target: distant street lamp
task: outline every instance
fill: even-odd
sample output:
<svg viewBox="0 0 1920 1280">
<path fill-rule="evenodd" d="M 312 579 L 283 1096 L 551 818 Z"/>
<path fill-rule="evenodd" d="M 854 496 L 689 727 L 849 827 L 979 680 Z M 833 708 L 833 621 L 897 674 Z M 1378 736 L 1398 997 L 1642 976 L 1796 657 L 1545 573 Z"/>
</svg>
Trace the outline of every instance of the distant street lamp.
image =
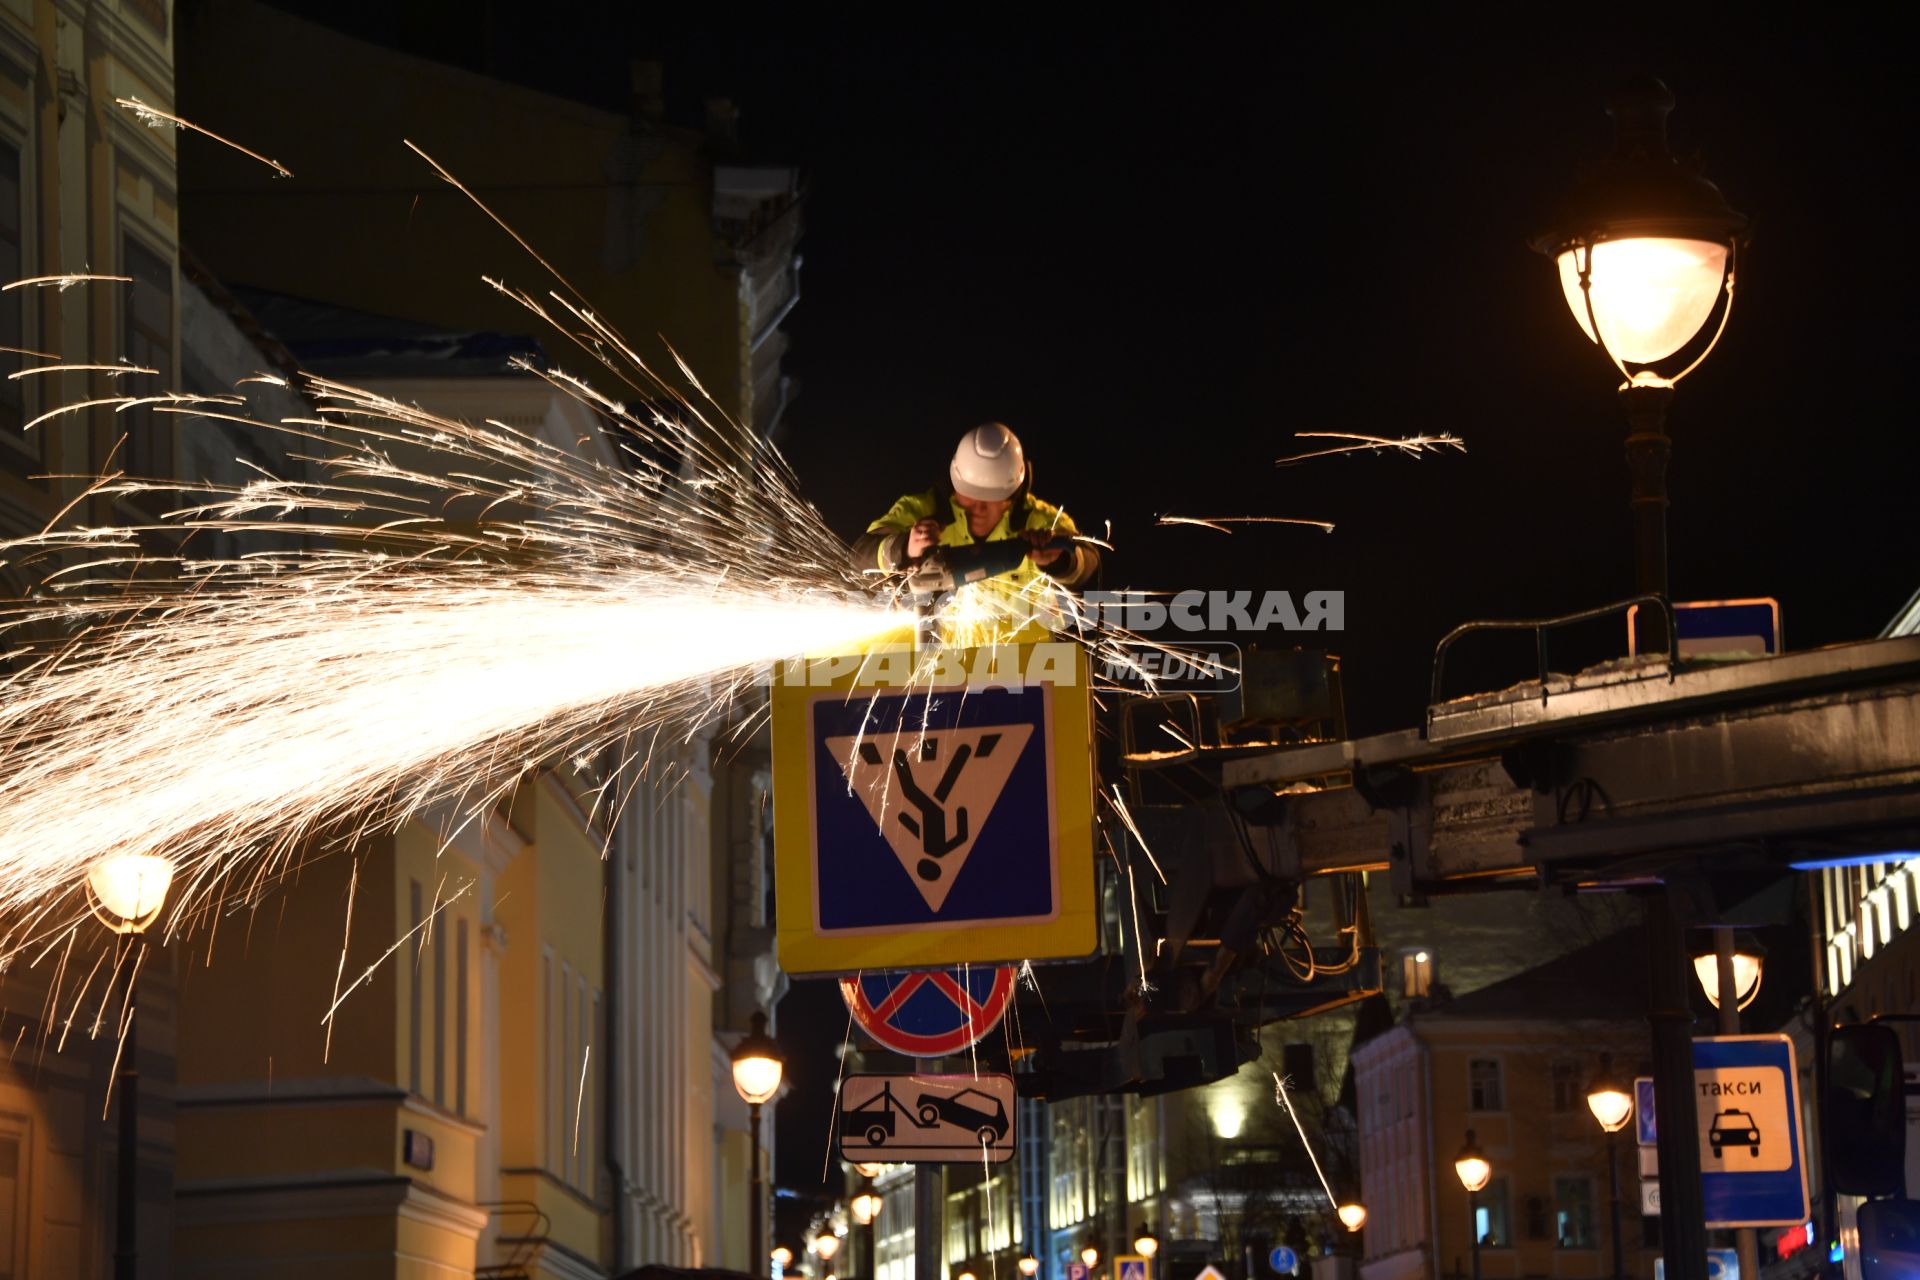
<svg viewBox="0 0 1920 1280">
<path fill-rule="evenodd" d="M 114 1268 L 114 1280 L 137 1280 L 137 1157 L 138 1127 L 137 1012 L 136 987 L 145 930 L 160 916 L 174 871 L 172 861 L 156 855 L 119 854 L 100 859 L 88 870 L 87 885 L 90 909 L 100 922 L 115 933 L 130 936 L 135 953 L 127 964 L 126 1016 L 117 1086 L 120 1096 L 120 1111 Z"/>
<path fill-rule="evenodd" d="M 1611 1052 L 1602 1052 L 1600 1069 L 1590 1085 L 1587 1100 L 1590 1110 L 1607 1135 L 1606 1147 L 1611 1197 L 1611 1231 L 1614 1280 L 1623 1280 L 1621 1206 L 1617 1150 L 1619 1135 L 1633 1116 L 1634 1100 L 1627 1083 L 1614 1074 Z"/>
<path fill-rule="evenodd" d="M 1613 153 L 1566 199 L 1553 228 L 1534 236 L 1531 247 L 1555 260 L 1566 303 L 1587 336 L 1599 346 L 1624 379 L 1619 393 L 1629 416 L 1627 455 L 1632 476 L 1637 592 L 1668 597 L 1666 545 L 1667 466 L 1671 446 L 1663 423 L 1674 385 L 1706 358 L 1724 330 L 1733 303 L 1735 254 L 1747 228 L 1747 217 L 1732 210 L 1716 186 L 1672 157 L 1666 138 L 1666 117 L 1675 105 L 1672 93 L 1659 80 L 1642 76 L 1623 87 L 1606 104 L 1617 130 Z M 1724 291 L 1725 301 L 1714 337 L 1692 362 L 1669 377 L 1652 368 L 1687 347 L 1705 327 Z M 1648 649 L 1669 649 L 1664 617 L 1653 617 L 1642 630 Z"/>
<path fill-rule="evenodd" d="M 1492 1170 L 1490 1162 L 1477 1146 L 1473 1129 L 1467 1129 L 1465 1142 L 1455 1160 L 1456 1174 L 1469 1195 L 1473 1280 L 1481 1280 L 1480 1241 L 1477 1195 L 1489 1182 Z"/>
<path fill-rule="evenodd" d="M 1097 1266 L 1100 1255 L 1098 1249 L 1093 1244 L 1089 1244 L 1081 1250 L 1080 1256 L 1083 1263 L 1091 1274 Z"/>
<path fill-rule="evenodd" d="M 883 1204 L 881 1197 L 868 1190 L 853 1197 L 849 1204 L 849 1211 L 859 1225 L 871 1225 L 881 1211 Z"/>
<path fill-rule="evenodd" d="M 829 1229 L 821 1232 L 815 1239 L 813 1249 L 823 1262 L 829 1262 L 837 1252 L 841 1243 L 839 1237 Z"/>
<path fill-rule="evenodd" d="M 783 1273 L 792 1263 L 794 1256 L 791 1250 L 784 1246 L 779 1246 L 773 1249 L 770 1256 L 771 1260 Z"/>
<path fill-rule="evenodd" d="M 1738 992 L 1736 1010 L 1745 1010 L 1756 997 L 1762 981 L 1766 949 L 1748 935 L 1740 934 L 1735 937 L 1732 959 L 1733 984 Z M 1716 950 L 1709 934 L 1703 950 L 1698 946 L 1694 947 L 1693 963 L 1696 975 L 1709 1001 L 1717 1010 L 1720 1006 L 1720 986 Z"/>
<path fill-rule="evenodd" d="M 1158 1252 L 1160 1243 L 1148 1224 L 1143 1222 L 1139 1226 L 1133 1243 L 1136 1253 L 1140 1256 L 1151 1260 Z"/>
<path fill-rule="evenodd" d="M 760 1108 L 778 1092 L 784 1073 L 784 1060 L 778 1045 L 766 1032 L 767 1017 L 763 1012 L 755 1012 L 752 1016 L 750 1031 L 732 1050 L 731 1063 L 736 1090 L 750 1108 L 749 1124 L 751 1140 L 750 1258 L 764 1257 L 764 1193 L 760 1133 Z"/>
<path fill-rule="evenodd" d="M 1022 1276 L 1031 1278 L 1036 1275 L 1039 1269 L 1039 1260 L 1030 1254 L 1018 1259 L 1017 1268 Z"/>
<path fill-rule="evenodd" d="M 1365 1224 L 1367 1217 L 1367 1211 L 1364 1206 L 1356 1201 L 1350 1201 L 1340 1205 L 1337 1210 L 1337 1216 L 1349 1233 L 1358 1232 Z"/>
</svg>

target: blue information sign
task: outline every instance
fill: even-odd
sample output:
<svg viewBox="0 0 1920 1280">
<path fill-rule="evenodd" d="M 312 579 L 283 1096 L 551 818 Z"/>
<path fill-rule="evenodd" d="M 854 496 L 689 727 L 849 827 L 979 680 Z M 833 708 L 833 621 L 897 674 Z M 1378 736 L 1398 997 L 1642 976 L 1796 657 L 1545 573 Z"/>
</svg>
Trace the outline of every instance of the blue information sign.
<svg viewBox="0 0 1920 1280">
<path fill-rule="evenodd" d="M 1285 1246 L 1276 1246 L 1271 1251 L 1268 1259 L 1270 1267 L 1275 1273 L 1290 1275 L 1297 1273 L 1299 1260 L 1294 1250 Z"/>
<path fill-rule="evenodd" d="M 1791 1042 L 1783 1035 L 1753 1035 L 1694 1039 L 1693 1043 L 1695 1102 L 1705 1226 L 1717 1228 L 1799 1225 L 1807 1218 L 1808 1206 L 1795 1065 Z M 1644 1146 L 1657 1145 L 1657 1129 L 1651 1080 L 1643 1078 L 1635 1081 L 1639 1141 Z"/>
</svg>

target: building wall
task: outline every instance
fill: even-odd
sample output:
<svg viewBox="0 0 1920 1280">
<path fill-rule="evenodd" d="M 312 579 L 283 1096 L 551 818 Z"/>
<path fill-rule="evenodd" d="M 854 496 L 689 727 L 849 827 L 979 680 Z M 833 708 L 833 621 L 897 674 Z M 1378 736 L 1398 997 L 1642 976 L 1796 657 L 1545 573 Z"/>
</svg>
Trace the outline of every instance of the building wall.
<svg viewBox="0 0 1920 1280">
<path fill-rule="evenodd" d="M 164 281 L 146 300 L 176 339 L 156 354 L 159 372 L 118 381 L 150 388 L 171 384 L 179 366 L 173 137 L 148 131 L 111 100 L 126 95 L 163 105 L 172 98 L 172 52 L 164 3 L 114 0 L 84 6 L 44 0 L 0 0 L 0 282 L 59 272 L 116 270 L 129 236 L 153 252 Z M 111 1016 L 96 1026 L 105 981 L 78 982 L 113 945 L 105 930 L 83 918 L 67 946 L 47 952 L 44 944 L 10 955 L 0 982 L 6 1052 L 0 1055 L 0 1275 L 100 1277 L 112 1266 L 118 1104 L 108 1098 L 119 1046 Z M 62 416 L 23 433 L 22 426 L 57 405 L 109 394 L 116 384 L 102 375 L 73 373 L 0 382 L 0 538 L 37 532 L 80 491 L 126 423 L 103 410 Z M 174 1067 L 176 946 L 150 946 L 140 968 L 136 1065 L 140 1075 L 138 1175 L 139 1241 L 145 1275 L 164 1276 L 173 1230 Z M 122 355 L 128 292 L 117 284 L 87 284 L 68 289 L 23 288 L 0 295 L 0 343 L 76 362 L 111 362 Z M 28 572 L 0 566 L 0 590 L 17 599 L 32 582 Z M 0 353 L 0 375 L 50 362 L 41 356 Z M 98 502 L 74 518 L 98 520 L 111 514 Z"/>
<path fill-rule="evenodd" d="M 1639 1024 L 1456 1019 L 1437 1014 L 1415 1014 L 1406 1023 L 1362 1045 L 1355 1054 L 1363 1200 L 1368 1208 L 1362 1275 L 1367 1279 L 1458 1274 L 1471 1256 L 1470 1200 L 1451 1170 L 1469 1128 L 1493 1167 L 1493 1180 L 1479 1196 L 1491 1234 L 1480 1255 L 1483 1275 L 1581 1277 L 1611 1275 L 1609 1144 L 1585 1105 L 1585 1089 L 1604 1049 L 1628 1070 L 1648 1054 L 1646 1030 Z M 1637 1168 L 1629 1136 L 1615 1141 L 1623 1205 L 1622 1234 L 1625 1275 L 1651 1276 L 1654 1251 L 1646 1249 L 1638 1206 Z"/>
</svg>

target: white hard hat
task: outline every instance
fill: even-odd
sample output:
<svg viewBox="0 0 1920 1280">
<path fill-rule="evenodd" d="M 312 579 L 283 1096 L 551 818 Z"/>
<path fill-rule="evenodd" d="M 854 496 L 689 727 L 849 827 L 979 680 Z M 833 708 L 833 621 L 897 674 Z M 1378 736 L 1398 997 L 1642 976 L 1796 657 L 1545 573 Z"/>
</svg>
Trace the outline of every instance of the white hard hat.
<svg viewBox="0 0 1920 1280">
<path fill-rule="evenodd" d="M 980 500 L 997 501 L 1011 498 L 1027 477 L 1023 449 L 1017 437 L 1002 423 L 987 423 L 972 430 L 962 438 L 950 466 L 950 478 L 954 490 L 961 495 Z"/>
</svg>

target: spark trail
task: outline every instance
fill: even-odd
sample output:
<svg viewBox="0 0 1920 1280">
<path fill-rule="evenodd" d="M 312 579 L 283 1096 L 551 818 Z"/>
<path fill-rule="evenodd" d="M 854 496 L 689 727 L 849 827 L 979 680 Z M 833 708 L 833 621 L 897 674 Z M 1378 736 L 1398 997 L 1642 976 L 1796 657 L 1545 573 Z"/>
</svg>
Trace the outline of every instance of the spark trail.
<svg viewBox="0 0 1920 1280">
<path fill-rule="evenodd" d="M 801 498 L 772 447 L 666 410 L 663 393 L 632 411 L 551 370 L 534 370 L 617 426 L 626 466 L 496 423 L 467 425 L 324 379 L 305 384 L 317 413 L 275 422 L 246 418 L 242 397 L 116 397 L 107 406 L 155 403 L 189 429 L 213 430 L 208 419 L 289 436 L 318 474 L 221 485 L 105 476 L 91 483 L 90 496 L 180 505 L 143 527 L 57 527 L 0 548 L 14 562 L 48 571 L 38 598 L 0 612 L 0 626 L 18 646 L 0 696 L 0 956 L 12 954 L 77 918 L 86 869 L 108 854 L 160 853 L 177 867 L 164 927 L 171 935 L 213 903 L 246 897 L 317 847 L 346 844 L 440 805 L 478 814 L 539 764 L 619 749 L 632 760 L 661 732 L 687 736 L 722 717 L 763 662 L 854 644 L 901 622 L 850 572 L 844 548 Z M 205 559 L 192 554 L 215 539 L 268 532 L 301 545 Z"/>
</svg>

